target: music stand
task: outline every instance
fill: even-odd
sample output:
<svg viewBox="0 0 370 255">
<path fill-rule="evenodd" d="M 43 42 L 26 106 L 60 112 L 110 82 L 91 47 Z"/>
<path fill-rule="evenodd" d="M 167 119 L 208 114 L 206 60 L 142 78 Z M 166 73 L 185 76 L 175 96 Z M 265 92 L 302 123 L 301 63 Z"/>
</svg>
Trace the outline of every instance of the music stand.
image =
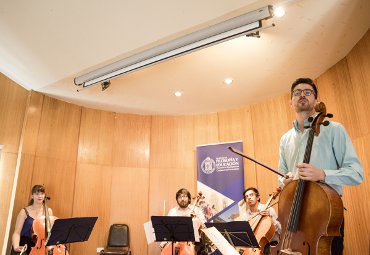
<svg viewBox="0 0 370 255">
<path fill-rule="evenodd" d="M 78 218 L 56 219 L 52 227 L 50 235 L 46 241 L 45 246 L 72 243 L 77 242 L 83 242 L 88 240 L 94 226 L 96 222 L 98 217 L 76 217 Z"/>
<path fill-rule="evenodd" d="M 231 221 L 233 222 L 215 223 L 204 223 L 208 228 L 214 226 L 219 232 L 225 236 L 225 237 L 233 247 L 237 246 L 255 248 L 260 248 L 260 247 L 252 230 L 249 223 L 246 221 Z"/>
<path fill-rule="evenodd" d="M 173 246 L 174 242 L 180 241 L 189 242 L 195 242 L 194 230 L 193 225 L 192 218 L 184 216 L 151 216 L 152 226 L 153 226 L 156 239 L 157 242 L 166 241 L 170 241 L 172 246 L 172 255 L 173 253 Z"/>
</svg>

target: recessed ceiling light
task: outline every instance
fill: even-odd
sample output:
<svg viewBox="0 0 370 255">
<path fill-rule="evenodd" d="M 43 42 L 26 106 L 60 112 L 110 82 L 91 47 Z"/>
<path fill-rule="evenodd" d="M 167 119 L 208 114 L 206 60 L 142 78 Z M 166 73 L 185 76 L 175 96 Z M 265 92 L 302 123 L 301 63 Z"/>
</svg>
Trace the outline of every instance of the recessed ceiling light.
<svg viewBox="0 0 370 255">
<path fill-rule="evenodd" d="M 233 83 L 233 79 L 231 78 L 225 78 L 224 81 L 225 84 L 230 85 Z"/>
<path fill-rule="evenodd" d="M 174 93 L 176 97 L 178 97 L 182 96 L 182 92 L 181 91 L 177 91 Z"/>
<path fill-rule="evenodd" d="M 278 7 L 274 8 L 274 16 L 279 17 L 281 17 L 285 15 L 285 11 L 283 7 Z"/>
</svg>

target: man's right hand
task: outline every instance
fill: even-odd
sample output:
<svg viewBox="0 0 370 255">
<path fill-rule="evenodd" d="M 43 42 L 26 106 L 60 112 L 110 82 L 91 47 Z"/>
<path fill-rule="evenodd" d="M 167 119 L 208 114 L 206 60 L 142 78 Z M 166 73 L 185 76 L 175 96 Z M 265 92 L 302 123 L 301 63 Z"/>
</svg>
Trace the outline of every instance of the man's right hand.
<svg viewBox="0 0 370 255">
<path fill-rule="evenodd" d="M 289 172 L 285 175 L 289 177 L 288 178 L 284 178 L 283 180 L 283 184 L 286 185 L 293 180 L 293 176 L 294 177 L 292 173 L 290 172 Z"/>
</svg>

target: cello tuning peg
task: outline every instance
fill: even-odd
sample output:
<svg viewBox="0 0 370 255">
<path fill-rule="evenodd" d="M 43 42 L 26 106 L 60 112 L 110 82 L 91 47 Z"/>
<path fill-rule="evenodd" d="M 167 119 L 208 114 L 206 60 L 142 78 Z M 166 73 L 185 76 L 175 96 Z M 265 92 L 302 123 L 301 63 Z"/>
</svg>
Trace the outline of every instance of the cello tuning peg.
<svg viewBox="0 0 370 255">
<path fill-rule="evenodd" d="M 333 114 L 329 113 L 327 113 L 326 116 L 328 118 L 332 118 L 333 116 Z"/>
<path fill-rule="evenodd" d="M 330 123 L 330 122 L 326 120 L 327 121 L 322 122 L 323 127 L 324 126 L 328 126 Z"/>
</svg>

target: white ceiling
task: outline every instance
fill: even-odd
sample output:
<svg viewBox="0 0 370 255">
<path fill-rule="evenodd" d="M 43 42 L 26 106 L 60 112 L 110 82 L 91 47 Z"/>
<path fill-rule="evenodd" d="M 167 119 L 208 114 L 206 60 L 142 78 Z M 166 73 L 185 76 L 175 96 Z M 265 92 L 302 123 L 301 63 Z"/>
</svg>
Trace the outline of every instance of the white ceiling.
<svg viewBox="0 0 370 255">
<path fill-rule="evenodd" d="M 44 93 L 57 98 L 83 106 L 116 112 L 147 114 L 179 115 L 209 113 L 231 109 L 254 103 L 289 91 L 290 84 L 298 77 L 317 77 L 348 54 L 370 27 L 370 0 L 291 0 L 279 1 L 257 0 L 191 0 L 183 1 L 169 0 L 149 1 L 139 0 L 131 1 L 115 0 L 101 1 L 97 0 L 83 1 L 67 0 L 61 1 L 39 0 L 26 1 L 16 0 L 0 0 L 0 71 L 23 87 Z M 73 81 L 74 77 L 157 45 L 258 8 L 268 4 L 285 6 L 286 13 L 285 17 L 272 19 L 276 26 L 260 31 L 261 38 L 242 37 L 113 79 L 109 88 L 102 92 L 99 84 L 79 92 Z M 227 87 L 222 80 L 231 76 L 235 82 Z M 183 96 L 178 98 L 173 95 L 176 90 L 183 91 Z"/>
</svg>

